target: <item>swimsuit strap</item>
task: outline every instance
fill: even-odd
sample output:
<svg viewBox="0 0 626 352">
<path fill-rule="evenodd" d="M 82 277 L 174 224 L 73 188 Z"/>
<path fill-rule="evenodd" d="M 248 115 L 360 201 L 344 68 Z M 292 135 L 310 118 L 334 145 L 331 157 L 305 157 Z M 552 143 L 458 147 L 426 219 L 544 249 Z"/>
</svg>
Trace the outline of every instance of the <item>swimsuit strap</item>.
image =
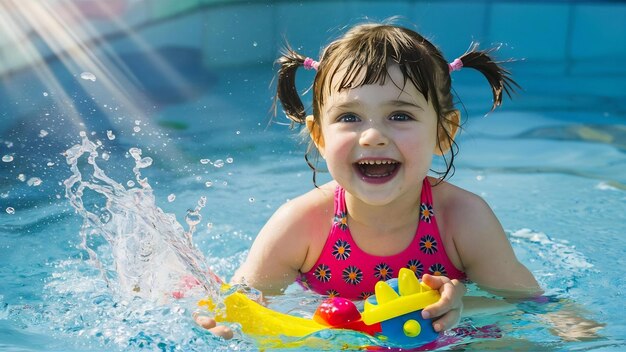
<svg viewBox="0 0 626 352">
<path fill-rule="evenodd" d="M 422 203 L 433 204 L 432 191 L 432 185 L 431 187 L 429 180 L 428 182 L 428 177 L 425 177 L 423 181 L 421 196 L 421 201 Z"/>
<path fill-rule="evenodd" d="M 337 217 L 345 216 L 346 212 L 345 193 L 345 189 L 339 185 L 337 185 L 335 190 L 334 205 L 334 215 Z"/>
</svg>

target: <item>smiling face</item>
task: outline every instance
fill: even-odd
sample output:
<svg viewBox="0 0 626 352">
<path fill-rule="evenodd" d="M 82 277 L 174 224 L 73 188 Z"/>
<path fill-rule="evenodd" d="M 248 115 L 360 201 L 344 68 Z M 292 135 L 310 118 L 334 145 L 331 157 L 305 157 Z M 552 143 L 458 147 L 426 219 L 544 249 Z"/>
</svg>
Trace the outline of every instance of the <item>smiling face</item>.
<svg viewBox="0 0 626 352">
<path fill-rule="evenodd" d="M 437 116 L 433 107 L 410 81 L 406 82 L 398 66 L 391 64 L 388 68 L 388 75 L 384 84 L 376 83 L 363 85 L 352 89 L 331 89 L 322 108 L 320 121 L 321 135 L 314 132 L 312 136 L 334 179 L 351 194 L 371 205 L 384 205 L 400 197 L 407 196 L 415 197 L 430 167 L 437 140 Z"/>
</svg>

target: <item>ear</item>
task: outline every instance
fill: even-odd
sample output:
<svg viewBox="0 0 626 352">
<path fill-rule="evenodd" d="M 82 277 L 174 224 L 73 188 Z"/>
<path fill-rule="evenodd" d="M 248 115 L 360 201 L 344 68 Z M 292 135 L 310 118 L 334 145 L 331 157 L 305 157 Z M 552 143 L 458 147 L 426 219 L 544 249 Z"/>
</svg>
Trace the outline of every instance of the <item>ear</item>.
<svg viewBox="0 0 626 352">
<path fill-rule="evenodd" d="M 452 110 L 446 115 L 441 124 L 437 126 L 438 139 L 438 143 L 435 147 L 435 154 L 440 156 L 446 154 L 450 149 L 457 133 L 460 125 L 460 114 L 459 110 Z"/>
<path fill-rule="evenodd" d="M 306 118 L 306 126 L 309 132 L 309 134 L 316 147 L 320 153 L 323 158 L 324 152 L 324 141 L 320 125 L 315 120 L 313 115 L 308 115 Z"/>
</svg>

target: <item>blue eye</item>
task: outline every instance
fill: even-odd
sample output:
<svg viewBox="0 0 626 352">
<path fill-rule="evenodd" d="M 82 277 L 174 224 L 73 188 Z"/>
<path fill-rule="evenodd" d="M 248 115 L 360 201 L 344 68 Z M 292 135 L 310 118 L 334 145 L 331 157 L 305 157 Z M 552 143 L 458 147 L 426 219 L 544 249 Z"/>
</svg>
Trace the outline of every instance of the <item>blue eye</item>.
<svg viewBox="0 0 626 352">
<path fill-rule="evenodd" d="M 338 117 L 337 121 L 340 122 L 348 122 L 348 123 L 352 122 L 356 122 L 360 121 L 360 118 L 356 115 L 352 113 L 347 113 Z"/>
<path fill-rule="evenodd" d="M 396 112 L 398 113 L 393 113 L 389 118 L 390 120 L 395 121 L 408 121 L 413 120 L 413 117 L 410 115 L 406 113 Z"/>
</svg>

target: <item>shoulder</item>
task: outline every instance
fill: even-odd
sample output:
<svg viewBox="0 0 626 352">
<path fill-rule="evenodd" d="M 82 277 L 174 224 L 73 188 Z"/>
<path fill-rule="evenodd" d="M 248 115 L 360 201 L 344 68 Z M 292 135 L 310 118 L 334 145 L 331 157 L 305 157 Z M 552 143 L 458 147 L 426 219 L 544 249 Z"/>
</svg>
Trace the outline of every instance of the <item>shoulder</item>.
<svg viewBox="0 0 626 352">
<path fill-rule="evenodd" d="M 431 179 L 433 201 L 437 218 L 437 224 L 440 231 L 440 235 L 446 246 L 449 257 L 457 267 L 467 272 L 468 265 L 481 254 L 475 251 L 481 249 L 481 245 L 491 238 L 497 238 L 498 242 L 506 238 L 500 224 L 487 202 L 481 197 L 471 192 L 447 182 L 436 183 L 437 179 Z"/>
<path fill-rule="evenodd" d="M 279 292 L 293 281 L 297 274 L 308 261 L 311 251 L 317 249 L 318 234 L 323 226 L 319 223 L 328 212 L 333 213 L 334 188 L 332 183 L 310 191 L 285 203 L 277 209 L 258 234 L 251 248 L 245 261 L 235 274 L 232 281 L 239 282 L 244 281 L 257 288 L 267 292 Z"/>
<path fill-rule="evenodd" d="M 435 205 L 438 211 L 438 224 L 442 233 L 452 242 L 465 269 L 475 260 L 479 260 L 484 255 L 487 248 L 494 250 L 510 246 L 502 226 L 488 203 L 478 195 L 446 182 L 443 182 L 433 188 L 433 196 Z"/>
<path fill-rule="evenodd" d="M 491 208 L 483 198 L 473 193 L 443 181 L 433 188 L 434 203 L 439 210 L 438 219 L 443 219 L 443 227 L 453 244 L 461 264 L 469 279 L 491 292 L 505 296 L 531 296 L 541 291 L 535 279 L 528 269 L 518 261 L 502 226 Z"/>
<path fill-rule="evenodd" d="M 491 208 L 483 198 L 469 191 L 444 181 L 438 184 L 432 186 L 432 191 L 433 197 L 439 214 L 438 218 L 443 219 L 448 226 L 457 225 L 468 225 L 468 222 L 473 224 L 472 218 L 477 217 L 479 219 L 485 216 L 494 216 Z M 431 184 L 437 183 L 431 180 Z"/>
<path fill-rule="evenodd" d="M 313 189 L 283 204 L 274 214 L 271 220 L 280 220 L 281 222 L 299 224 L 299 226 L 308 225 L 314 225 L 319 224 L 319 220 L 326 218 L 333 213 L 334 207 L 334 194 L 336 186 L 336 182 L 330 182 L 320 187 Z"/>
<path fill-rule="evenodd" d="M 304 253 L 310 253 L 312 249 L 319 247 L 319 243 L 330 228 L 334 210 L 334 192 L 337 185 L 333 182 L 311 190 L 306 193 L 288 201 L 278 208 L 261 230 L 256 240 L 267 246 L 271 243 L 278 246 L 286 245 L 291 248 L 297 248 Z M 303 258 L 309 256 L 303 254 Z"/>
</svg>

